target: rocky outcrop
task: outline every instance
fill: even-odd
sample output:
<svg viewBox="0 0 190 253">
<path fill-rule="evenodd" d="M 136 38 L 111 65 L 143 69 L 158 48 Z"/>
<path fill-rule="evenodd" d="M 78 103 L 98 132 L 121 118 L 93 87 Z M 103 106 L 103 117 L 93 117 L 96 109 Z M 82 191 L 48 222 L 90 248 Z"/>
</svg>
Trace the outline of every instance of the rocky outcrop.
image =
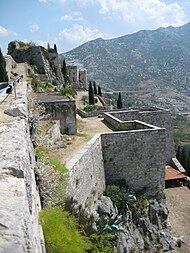
<svg viewBox="0 0 190 253">
<path fill-rule="evenodd" d="M 34 66 L 35 71 L 39 74 L 39 79 L 40 77 L 43 81 L 47 80 L 55 85 L 58 85 L 63 86 L 64 84 L 64 80 L 61 72 L 61 68 L 59 62 L 58 55 L 56 52 L 50 53 L 49 54 L 48 50 L 41 46 L 30 45 L 22 43 L 22 44 L 16 41 L 13 41 L 9 43 L 8 48 L 8 55 L 11 55 L 14 60 L 18 63 L 22 63 L 26 62 L 31 65 Z"/>
</svg>

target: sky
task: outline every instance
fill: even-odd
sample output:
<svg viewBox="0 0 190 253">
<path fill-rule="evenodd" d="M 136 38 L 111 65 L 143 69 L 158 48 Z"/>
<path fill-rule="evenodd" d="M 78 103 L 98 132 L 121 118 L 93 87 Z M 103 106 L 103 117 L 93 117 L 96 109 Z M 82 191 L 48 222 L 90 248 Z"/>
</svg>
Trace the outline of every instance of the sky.
<svg viewBox="0 0 190 253">
<path fill-rule="evenodd" d="M 55 43 L 57 45 L 58 53 L 66 52 L 86 42 L 100 37 L 104 39 L 109 39 L 129 34 L 146 29 L 153 30 L 160 27 L 175 26 L 180 26 L 190 21 L 190 0 L 114 0 L 0 0 L 0 47 L 4 54 L 7 53 L 8 43 L 13 40 L 28 42 L 34 42 L 35 44 L 47 47 L 48 42 L 52 48 Z"/>
</svg>

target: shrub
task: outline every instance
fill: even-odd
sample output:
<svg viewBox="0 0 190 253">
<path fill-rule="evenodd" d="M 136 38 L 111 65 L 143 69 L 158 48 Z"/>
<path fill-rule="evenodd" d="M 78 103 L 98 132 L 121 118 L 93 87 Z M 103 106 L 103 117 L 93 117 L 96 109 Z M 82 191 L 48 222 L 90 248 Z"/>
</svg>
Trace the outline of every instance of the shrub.
<svg viewBox="0 0 190 253">
<path fill-rule="evenodd" d="M 74 92 L 72 88 L 73 87 L 67 87 L 63 89 L 56 95 L 62 96 L 66 96 L 70 98 L 70 97 L 74 97 Z"/>
<path fill-rule="evenodd" d="M 105 108 L 101 106 L 91 105 L 89 106 L 88 106 L 83 109 L 85 112 L 89 112 L 98 110 L 102 110 Z"/>
<path fill-rule="evenodd" d="M 113 236 L 108 234 L 92 234 L 89 238 L 92 243 L 91 251 L 89 252 L 94 253 L 113 253 L 113 247 L 112 242 Z"/>
<path fill-rule="evenodd" d="M 133 193 L 130 192 L 129 189 L 126 188 L 126 186 L 120 185 L 108 185 L 104 193 L 106 196 L 110 197 L 114 204 L 117 208 L 118 209 L 118 213 L 122 214 L 126 214 L 126 212 L 129 208 L 127 207 L 130 206 L 134 203 L 136 202 L 136 198 Z"/>
<path fill-rule="evenodd" d="M 44 236 L 45 237 L 46 249 L 47 253 L 83 253 L 87 252 L 87 251 L 91 245 L 89 241 L 83 236 L 81 235 L 77 229 L 77 227 L 75 219 L 70 216 L 68 212 L 61 210 L 63 209 L 59 207 L 56 207 L 52 208 L 47 208 L 40 212 L 40 218 L 42 225 Z"/>
</svg>

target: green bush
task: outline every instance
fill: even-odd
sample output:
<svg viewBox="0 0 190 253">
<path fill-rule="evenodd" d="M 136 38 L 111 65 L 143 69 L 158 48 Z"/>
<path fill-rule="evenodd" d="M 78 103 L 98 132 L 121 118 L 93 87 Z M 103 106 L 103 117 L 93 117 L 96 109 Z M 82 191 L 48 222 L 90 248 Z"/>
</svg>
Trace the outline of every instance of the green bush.
<svg viewBox="0 0 190 253">
<path fill-rule="evenodd" d="M 101 106 L 91 105 L 89 106 L 88 106 L 83 109 L 85 112 L 89 112 L 98 110 L 102 110 L 105 108 Z"/>
<path fill-rule="evenodd" d="M 126 213 L 126 212 L 132 204 L 136 202 L 136 198 L 133 193 L 130 192 L 129 189 L 126 188 L 126 186 L 120 185 L 108 185 L 104 193 L 106 196 L 110 197 L 114 204 L 117 208 L 118 209 L 118 213 L 122 214 Z"/>
<path fill-rule="evenodd" d="M 90 248 L 91 244 L 85 237 L 80 234 L 77 228 L 76 222 L 75 219 L 70 216 L 68 212 L 64 211 L 60 208 L 56 207 L 53 208 L 47 208 L 40 212 L 40 218 L 42 226 L 45 239 L 47 253 L 85 253 Z"/>
<path fill-rule="evenodd" d="M 89 238 L 92 243 L 92 245 L 90 251 L 92 253 L 113 253 L 113 247 L 112 242 L 113 236 L 108 234 L 92 234 Z"/>
<path fill-rule="evenodd" d="M 72 88 L 73 87 L 67 87 L 63 89 L 56 95 L 62 96 L 66 96 L 70 98 L 70 97 L 74 97 L 74 92 Z"/>
</svg>

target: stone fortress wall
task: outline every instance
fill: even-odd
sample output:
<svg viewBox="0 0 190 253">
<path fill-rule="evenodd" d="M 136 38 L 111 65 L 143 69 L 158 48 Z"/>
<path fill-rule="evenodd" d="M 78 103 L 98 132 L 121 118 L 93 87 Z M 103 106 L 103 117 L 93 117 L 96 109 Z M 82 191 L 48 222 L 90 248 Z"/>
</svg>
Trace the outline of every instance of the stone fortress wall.
<svg viewBox="0 0 190 253">
<path fill-rule="evenodd" d="M 121 129 L 119 130 L 126 129 L 127 125 L 127 121 L 136 120 L 137 120 L 151 124 L 158 127 L 165 128 L 166 130 L 166 160 L 169 164 L 171 162 L 171 158 L 175 157 L 175 151 L 173 137 L 172 133 L 171 116 L 170 112 L 171 111 L 156 107 L 142 107 L 142 108 L 134 110 L 116 111 L 115 113 L 114 111 L 107 113 L 103 114 L 105 115 L 104 117 L 105 121 L 112 125 L 116 130 Z"/>
<path fill-rule="evenodd" d="M 169 129 L 162 128 L 136 120 L 127 121 L 127 128 L 110 133 L 102 133 L 92 139 L 83 150 L 72 159 L 72 162 L 67 163 L 67 166 L 71 174 L 68 189 L 68 193 L 70 197 L 77 201 L 78 204 L 84 207 L 93 196 L 91 195 L 100 195 L 103 193 L 106 184 L 115 183 L 121 180 L 124 180 L 131 190 L 136 192 L 146 190 L 149 195 L 153 196 L 163 190 L 165 185 L 166 150 L 171 140 L 167 140 Z M 164 113 L 162 120 L 161 119 L 161 113 L 159 115 L 160 123 L 165 117 L 169 123 L 170 115 L 168 111 L 159 109 L 157 110 Z M 133 112 L 129 112 L 130 118 L 137 118 L 139 111 L 135 110 L 133 116 Z M 107 114 L 106 113 L 105 118 L 110 124 L 114 119 Z M 150 108 L 150 111 L 145 111 L 145 114 L 149 112 L 154 112 L 158 109 L 155 109 Z M 158 113 L 153 113 L 152 117 L 158 117 Z M 147 118 L 143 114 L 144 119 Z M 150 119 L 149 114 L 147 119 Z M 83 193 L 85 188 L 85 194 Z"/>
<path fill-rule="evenodd" d="M 36 185 L 34 169 L 35 169 L 35 154 L 31 140 L 29 127 L 28 102 L 29 90 L 25 81 L 21 81 L 17 87 L 17 99 L 15 100 L 13 93 L 1 104 L 0 111 L 1 118 L 0 127 L 0 201 L 1 205 L 0 212 L 0 252 L 21 253 L 27 252 L 30 253 L 46 253 L 41 225 L 39 223 L 38 216 L 41 209 L 40 199 Z M 1 94 L 1 99 L 6 98 L 6 93 Z"/>
</svg>

